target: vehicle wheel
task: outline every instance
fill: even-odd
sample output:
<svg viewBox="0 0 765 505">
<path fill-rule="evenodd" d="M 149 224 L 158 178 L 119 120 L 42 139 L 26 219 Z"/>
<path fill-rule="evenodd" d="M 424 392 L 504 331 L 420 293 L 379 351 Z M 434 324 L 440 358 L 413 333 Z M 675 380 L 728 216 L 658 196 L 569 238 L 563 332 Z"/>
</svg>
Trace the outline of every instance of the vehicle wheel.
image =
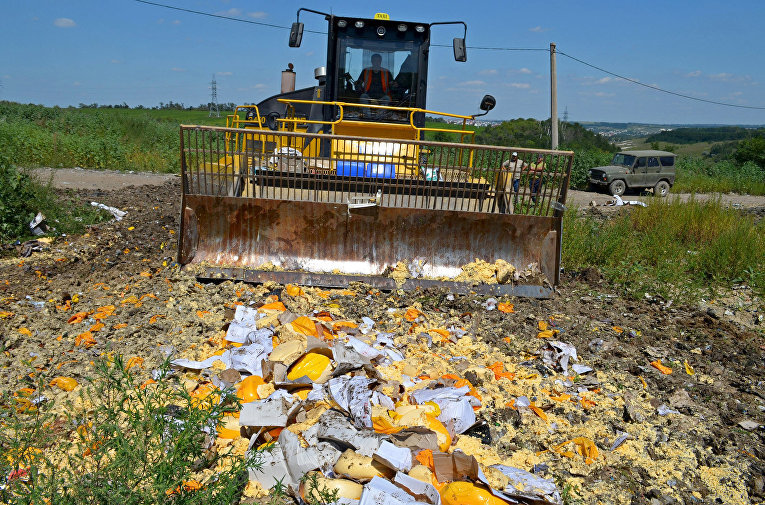
<svg viewBox="0 0 765 505">
<path fill-rule="evenodd" d="M 654 188 L 654 196 L 665 197 L 669 194 L 670 186 L 668 182 L 664 180 L 658 182 Z"/>
<path fill-rule="evenodd" d="M 624 181 L 618 179 L 611 182 L 609 186 L 609 191 L 612 196 L 619 196 L 623 195 L 626 190 L 626 185 Z"/>
</svg>

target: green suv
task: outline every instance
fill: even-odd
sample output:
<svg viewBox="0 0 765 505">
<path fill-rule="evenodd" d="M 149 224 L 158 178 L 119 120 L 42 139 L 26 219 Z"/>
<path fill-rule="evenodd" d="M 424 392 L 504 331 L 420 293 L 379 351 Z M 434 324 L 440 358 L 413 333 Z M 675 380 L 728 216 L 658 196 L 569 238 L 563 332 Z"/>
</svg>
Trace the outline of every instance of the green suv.
<svg viewBox="0 0 765 505">
<path fill-rule="evenodd" d="M 676 155 L 670 152 L 654 150 L 636 150 L 634 151 L 623 151 L 614 155 L 611 165 L 602 167 L 595 167 L 589 171 L 589 184 L 590 190 L 602 191 L 606 189 L 612 196 L 621 196 L 628 189 L 642 189 L 653 188 L 655 196 L 666 196 L 675 180 L 675 161 Z"/>
</svg>

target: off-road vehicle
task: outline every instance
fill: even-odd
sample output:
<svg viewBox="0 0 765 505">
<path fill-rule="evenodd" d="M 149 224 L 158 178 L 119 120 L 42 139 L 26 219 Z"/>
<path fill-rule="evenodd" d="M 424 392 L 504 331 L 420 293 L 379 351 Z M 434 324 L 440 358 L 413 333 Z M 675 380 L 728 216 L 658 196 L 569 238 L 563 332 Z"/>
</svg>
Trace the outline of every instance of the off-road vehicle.
<svg viewBox="0 0 765 505">
<path fill-rule="evenodd" d="M 589 172 L 589 190 L 601 191 L 605 189 L 613 196 L 621 196 L 628 189 L 636 189 L 653 188 L 655 196 L 666 196 L 675 180 L 675 161 L 676 155 L 670 152 L 654 150 L 637 150 L 633 151 L 622 151 L 615 154 L 611 165 L 593 168 Z"/>
</svg>

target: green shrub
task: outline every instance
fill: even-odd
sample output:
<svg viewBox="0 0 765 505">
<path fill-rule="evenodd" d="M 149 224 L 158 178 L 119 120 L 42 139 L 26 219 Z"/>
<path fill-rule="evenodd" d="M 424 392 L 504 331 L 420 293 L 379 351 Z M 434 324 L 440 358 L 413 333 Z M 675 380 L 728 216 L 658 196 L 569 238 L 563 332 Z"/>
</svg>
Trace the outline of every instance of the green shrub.
<svg viewBox="0 0 765 505">
<path fill-rule="evenodd" d="M 33 202 L 35 197 L 35 187 L 32 179 L 27 172 L 18 169 L 12 165 L 6 141 L 6 136 L 0 130 L 0 240 L 4 241 L 28 233 L 27 225 L 34 216 Z"/>
<path fill-rule="evenodd" d="M 142 385 L 140 378 L 118 357 L 97 362 L 92 377 L 69 394 L 78 401 L 71 401 L 64 411 L 55 411 L 50 401 L 34 407 L 25 395 L 5 393 L 0 404 L 3 428 L 0 432 L 0 474 L 17 476 L 0 489 L 0 502 L 12 504 L 150 504 L 161 503 L 184 504 L 229 504 L 238 502 L 247 479 L 247 470 L 259 464 L 257 451 L 247 458 L 234 454 L 232 445 L 217 452 L 206 450 L 206 432 L 214 432 L 224 413 L 238 410 L 239 402 L 232 390 L 217 391 L 221 402 L 192 398 L 169 374 L 168 362 L 163 365 L 155 384 Z M 43 393 L 44 383 L 42 379 L 31 398 Z M 202 478 L 198 472 L 206 468 L 215 469 Z"/>
</svg>

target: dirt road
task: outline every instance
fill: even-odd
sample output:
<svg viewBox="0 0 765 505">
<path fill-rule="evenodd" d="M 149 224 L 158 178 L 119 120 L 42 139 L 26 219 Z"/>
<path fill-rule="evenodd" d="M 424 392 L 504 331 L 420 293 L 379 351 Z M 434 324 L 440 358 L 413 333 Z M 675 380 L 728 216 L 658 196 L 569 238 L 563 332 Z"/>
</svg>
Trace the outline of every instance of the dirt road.
<svg viewBox="0 0 765 505">
<path fill-rule="evenodd" d="M 62 189 L 81 189 L 85 190 L 96 189 L 107 191 L 123 189 L 129 186 L 158 186 L 178 178 L 176 174 L 162 174 L 143 172 L 123 172 L 107 170 L 96 170 L 77 168 L 63 168 L 59 169 L 41 168 L 34 171 L 43 180 L 47 180 L 52 176 L 54 186 Z M 687 201 L 693 196 L 700 200 L 706 200 L 719 198 L 723 204 L 729 205 L 739 208 L 754 208 L 765 207 L 765 196 L 758 196 L 731 194 L 705 194 L 693 195 L 685 193 L 670 195 Z M 585 207 L 593 201 L 601 206 L 613 199 L 609 194 L 570 190 L 568 194 L 568 206 Z M 653 196 L 627 195 L 622 199 L 650 202 Z"/>
</svg>

